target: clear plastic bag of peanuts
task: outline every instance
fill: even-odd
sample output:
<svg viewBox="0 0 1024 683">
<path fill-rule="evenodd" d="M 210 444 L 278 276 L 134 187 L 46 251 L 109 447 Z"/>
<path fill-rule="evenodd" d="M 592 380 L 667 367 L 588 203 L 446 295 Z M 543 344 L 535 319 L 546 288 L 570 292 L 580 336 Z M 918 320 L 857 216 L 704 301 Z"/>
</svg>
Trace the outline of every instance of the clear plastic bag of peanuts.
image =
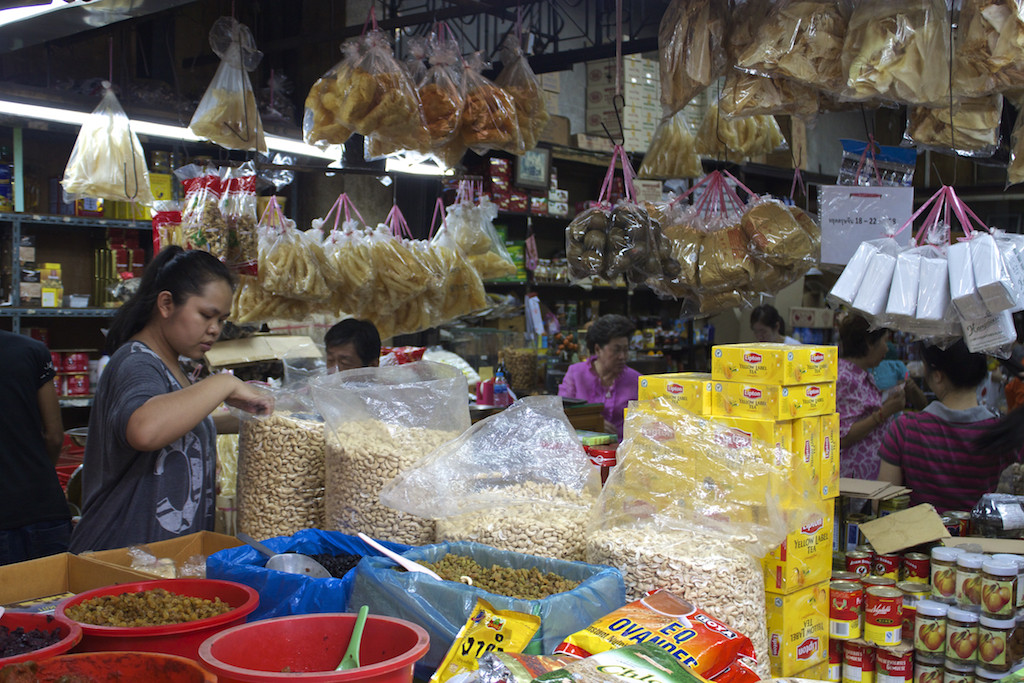
<svg viewBox="0 0 1024 683">
<path fill-rule="evenodd" d="M 236 247 L 230 252 L 228 264 L 243 268 L 255 267 L 258 253 L 257 222 L 258 224 L 256 185 L 257 179 L 255 166 L 251 160 L 238 167 L 225 167 L 221 172 L 221 182 L 222 192 L 219 202 L 220 212 L 229 233 L 234 235 L 232 244 Z"/>
<path fill-rule="evenodd" d="M 315 302 L 325 302 L 331 297 L 331 291 L 327 281 L 331 278 L 331 265 L 324 255 L 319 232 L 304 233 L 297 230 L 295 222 L 283 216 L 276 199 L 272 197 L 260 221 L 258 232 L 258 275 L 261 286 L 270 293 L 292 298 Z"/>
<path fill-rule="evenodd" d="M 266 152 L 267 148 L 258 107 L 248 73 L 256 68 L 262 58 L 249 29 L 231 17 L 220 17 L 211 28 L 209 38 L 211 48 L 222 59 L 219 67 L 192 117 L 189 127 L 194 134 L 228 149 L 246 150 Z"/>
<path fill-rule="evenodd" d="M 502 45 L 501 53 L 504 66 L 495 83 L 511 95 L 514 101 L 517 119 L 524 144 L 524 150 L 530 150 L 536 147 L 540 137 L 550 118 L 546 108 L 539 80 L 531 68 L 521 47 L 521 38 L 517 37 L 518 32 L 512 32 L 507 35 Z"/>
<path fill-rule="evenodd" d="M 503 151 L 518 155 L 525 151 L 525 145 L 519 126 L 515 101 L 511 94 L 482 75 L 485 62 L 478 51 L 464 63 L 464 76 L 466 99 L 460 129 L 461 140 L 465 146 L 482 155 L 489 150 Z"/>
</svg>

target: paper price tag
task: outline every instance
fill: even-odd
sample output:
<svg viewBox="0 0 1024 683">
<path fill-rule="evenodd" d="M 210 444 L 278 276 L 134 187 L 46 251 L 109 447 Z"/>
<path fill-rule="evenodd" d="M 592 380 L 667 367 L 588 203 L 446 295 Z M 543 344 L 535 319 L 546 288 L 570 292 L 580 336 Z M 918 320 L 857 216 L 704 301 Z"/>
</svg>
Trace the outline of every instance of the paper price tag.
<svg viewBox="0 0 1024 683">
<path fill-rule="evenodd" d="M 823 186 L 819 192 L 819 209 L 822 234 L 822 263 L 847 264 L 862 241 L 885 237 L 885 226 L 891 221 L 898 227 L 909 219 L 913 210 L 913 188 L 901 187 Z M 912 227 L 897 237 L 900 244 L 909 244 L 913 232 Z"/>
</svg>

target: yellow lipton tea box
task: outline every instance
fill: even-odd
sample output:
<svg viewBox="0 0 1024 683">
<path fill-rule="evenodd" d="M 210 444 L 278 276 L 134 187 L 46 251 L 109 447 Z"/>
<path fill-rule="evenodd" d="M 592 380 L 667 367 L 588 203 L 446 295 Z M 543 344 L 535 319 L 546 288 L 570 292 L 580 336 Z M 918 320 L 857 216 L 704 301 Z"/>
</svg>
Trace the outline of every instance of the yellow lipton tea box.
<svg viewBox="0 0 1024 683">
<path fill-rule="evenodd" d="M 775 677 L 791 676 L 826 661 L 828 654 L 828 626 L 829 620 L 828 581 L 807 587 L 789 595 L 768 594 L 766 604 L 771 674 Z"/>
<path fill-rule="evenodd" d="M 836 381 L 838 359 L 836 346 L 819 346 L 764 343 L 766 344 L 736 344 L 714 346 L 712 353 L 712 375 L 714 380 L 785 385 L 805 384 Z"/>
<path fill-rule="evenodd" d="M 829 580 L 832 566 L 832 544 L 834 521 L 834 510 L 831 501 L 821 501 L 812 515 L 800 529 L 787 535 L 786 539 L 762 559 L 765 581 L 765 589 L 770 593 L 788 594 L 820 582 Z"/>
<path fill-rule="evenodd" d="M 639 378 L 638 400 L 647 400 L 661 397 L 671 400 L 684 409 L 698 415 L 705 416 L 710 414 L 711 392 L 711 375 L 707 373 L 671 373 L 673 374 L 644 375 Z"/>
<path fill-rule="evenodd" d="M 839 493 L 840 463 L 840 430 L 838 413 L 832 413 L 820 417 L 821 447 L 821 458 L 819 462 L 819 482 L 822 499 L 830 499 L 838 497 Z"/>
<path fill-rule="evenodd" d="M 712 416 L 739 417 L 767 420 L 788 420 L 822 415 L 835 412 L 835 383 L 827 383 L 790 386 L 764 385 L 737 382 L 713 381 Z"/>
</svg>

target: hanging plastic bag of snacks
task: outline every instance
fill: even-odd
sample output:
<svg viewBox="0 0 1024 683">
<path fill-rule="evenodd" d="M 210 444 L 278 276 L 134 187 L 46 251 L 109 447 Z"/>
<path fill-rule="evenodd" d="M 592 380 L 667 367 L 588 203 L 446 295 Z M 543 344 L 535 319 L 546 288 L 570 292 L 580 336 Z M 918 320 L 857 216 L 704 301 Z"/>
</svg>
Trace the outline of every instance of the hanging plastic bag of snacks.
<svg viewBox="0 0 1024 683">
<path fill-rule="evenodd" d="M 466 102 L 462 117 L 460 133 L 464 145 L 482 155 L 488 150 L 503 151 L 518 155 L 526 151 L 519 125 L 516 105 L 513 96 L 483 76 L 481 72 L 486 64 L 478 51 L 469 57 L 464 66 L 464 75 Z"/>
<path fill-rule="evenodd" d="M 956 95 L 966 97 L 978 97 L 1017 89 L 1024 78 L 1024 20 L 1018 0 L 963 0 L 959 7 L 959 18 L 954 39 L 954 67 L 953 80 Z"/>
<path fill-rule="evenodd" d="M 240 274 L 234 293 L 229 319 L 236 324 L 260 323 L 277 320 L 306 321 L 313 310 L 311 302 L 273 294 L 263 288 L 256 276 Z"/>
<path fill-rule="evenodd" d="M 728 65 L 726 61 L 725 41 L 727 33 L 728 5 L 717 0 L 673 0 L 665 12 L 661 21 L 658 38 L 660 71 L 662 88 L 661 101 L 668 113 L 673 114 L 684 108 L 692 99 L 724 74 Z"/>
<path fill-rule="evenodd" d="M 448 275 L 444 300 L 439 312 L 439 319 L 448 321 L 484 309 L 487 305 L 486 293 L 480 276 L 464 257 L 462 251 L 447 224 L 446 212 L 436 209 L 432 227 L 439 215 L 441 224 L 431 240 L 432 249 Z"/>
<path fill-rule="evenodd" d="M 331 292 L 327 282 L 331 267 L 324 255 L 319 234 L 313 235 L 297 231 L 294 221 L 284 217 L 274 197 L 272 197 L 260 221 L 258 251 L 258 274 L 261 285 L 266 291 L 286 297 L 323 302 L 330 298 Z"/>
<path fill-rule="evenodd" d="M 257 67 L 262 57 L 248 28 L 231 17 L 220 17 L 210 30 L 209 39 L 211 47 L 221 60 L 220 65 L 198 106 L 189 125 L 190 130 L 196 135 L 228 149 L 248 150 L 266 152 L 267 148 L 258 108 L 248 73 Z"/>
<path fill-rule="evenodd" d="M 695 128 L 686 117 L 684 111 L 680 111 L 660 123 L 651 140 L 638 173 L 639 178 L 690 178 L 704 175 L 700 160 L 696 152 Z"/>
<path fill-rule="evenodd" d="M 790 115 L 806 120 L 813 120 L 819 112 L 818 101 L 818 92 L 815 88 L 779 78 L 771 78 L 734 70 L 727 74 L 722 94 L 718 101 L 723 116 L 729 118 L 759 115 Z"/>
<path fill-rule="evenodd" d="M 316 229 L 331 228 L 323 243 L 324 255 L 332 265 L 331 272 L 335 279 L 328 283 L 332 292 L 331 307 L 337 315 L 346 314 L 363 319 L 374 280 L 369 248 L 364 238 L 365 222 L 347 194 L 343 193 L 323 218 L 314 220 L 312 226 Z M 330 220 L 333 213 L 333 224 Z"/>
<path fill-rule="evenodd" d="M 222 260 L 227 261 L 236 247 L 236 238 L 229 229 L 220 208 L 223 186 L 219 171 L 211 165 L 189 164 L 174 171 L 181 182 L 185 197 L 182 213 L 182 230 L 188 249 L 200 249 L 209 252 Z"/>
<path fill-rule="evenodd" d="M 697 133 L 697 153 L 703 156 L 739 163 L 751 157 L 765 155 L 788 148 L 788 144 L 774 116 L 759 115 L 730 118 L 720 114 L 719 104 L 712 104 L 707 110 Z"/>
<path fill-rule="evenodd" d="M 962 98 L 951 107 L 947 106 L 935 108 L 913 107 L 908 109 L 907 127 L 904 134 L 904 140 L 920 148 L 968 157 L 985 158 L 993 155 L 1000 143 L 1000 127 L 1003 105 L 1003 95 L 997 94 L 976 98 Z"/>
<path fill-rule="evenodd" d="M 437 35 L 432 36 L 428 52 L 430 66 L 422 79 L 417 81 L 419 95 L 432 149 L 436 149 L 448 144 L 457 138 L 465 104 L 465 92 L 458 43 L 450 37 L 450 32 L 444 24 Z M 448 39 L 442 38 L 447 33 Z"/>
<path fill-rule="evenodd" d="M 236 168 L 226 167 L 221 171 L 221 182 L 222 192 L 219 202 L 220 212 L 229 233 L 234 235 L 233 242 L 237 247 L 229 256 L 229 263 L 244 267 L 254 267 L 258 256 L 256 179 L 256 171 L 253 162 L 249 161 Z"/>
<path fill-rule="evenodd" d="M 652 279 L 648 283 L 656 292 L 677 299 L 695 299 L 698 288 L 698 262 L 703 233 L 699 226 L 701 221 L 696 211 L 676 198 L 665 207 L 663 214 L 662 231 L 671 256 L 679 266 L 679 274 L 673 278 Z"/>
<path fill-rule="evenodd" d="M 546 108 L 539 80 L 529 64 L 521 48 L 521 40 L 516 32 L 507 35 L 503 43 L 501 53 L 504 66 L 495 83 L 511 95 L 514 101 L 518 124 L 524 143 L 524 151 L 534 149 L 550 118 Z"/>
<path fill-rule="evenodd" d="M 66 202 L 83 197 L 101 198 L 150 206 L 153 202 L 148 171 L 142 146 L 130 126 L 129 119 L 120 105 L 109 82 L 103 80 L 104 94 L 99 104 L 82 125 L 65 169 L 62 184 Z"/>
<path fill-rule="evenodd" d="M 767 197 L 760 197 L 748 204 L 741 219 L 740 224 L 749 242 L 749 248 L 758 258 L 773 266 L 784 268 L 791 268 L 803 263 L 805 270 L 816 264 L 814 257 L 814 246 L 811 235 L 802 227 L 788 207 L 778 200 Z"/>
<path fill-rule="evenodd" d="M 485 195 L 476 196 L 476 192 L 472 183 L 468 181 L 461 181 L 459 187 L 456 202 L 447 209 L 446 223 L 454 238 L 466 259 L 477 271 L 482 281 L 494 280 L 515 276 L 516 266 L 494 227 L 493 222 L 497 216 L 497 206 Z"/>
</svg>

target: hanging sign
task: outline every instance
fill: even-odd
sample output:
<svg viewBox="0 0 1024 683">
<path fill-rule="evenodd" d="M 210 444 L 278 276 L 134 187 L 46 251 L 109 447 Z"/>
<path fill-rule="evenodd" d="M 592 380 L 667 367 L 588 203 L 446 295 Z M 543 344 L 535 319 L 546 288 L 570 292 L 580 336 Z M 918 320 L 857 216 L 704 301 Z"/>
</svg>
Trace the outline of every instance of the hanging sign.
<svg viewBox="0 0 1024 683">
<path fill-rule="evenodd" d="M 822 235 L 822 263 L 846 265 L 861 242 L 886 236 L 886 225 L 902 226 L 913 214 L 913 187 L 855 186 L 822 186 L 819 192 L 819 210 Z M 899 238 L 901 243 L 909 244 L 913 232 L 909 230 Z"/>
</svg>

